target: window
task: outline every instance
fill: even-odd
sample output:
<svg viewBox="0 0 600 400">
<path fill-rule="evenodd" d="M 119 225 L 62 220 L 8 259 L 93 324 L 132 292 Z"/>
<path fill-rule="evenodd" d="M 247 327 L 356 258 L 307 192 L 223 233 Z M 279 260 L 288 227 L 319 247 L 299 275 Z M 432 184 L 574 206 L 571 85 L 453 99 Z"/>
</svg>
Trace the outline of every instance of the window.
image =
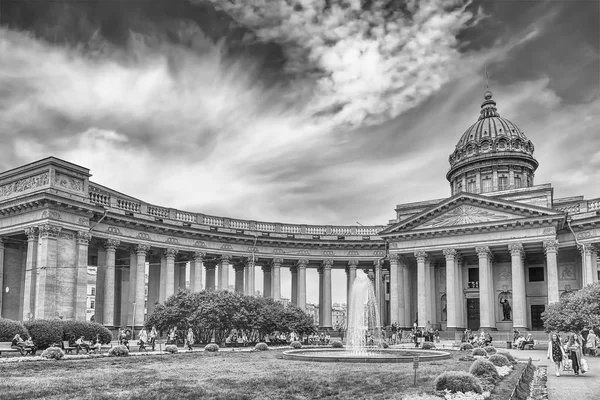
<svg viewBox="0 0 600 400">
<path fill-rule="evenodd" d="M 475 180 L 472 179 L 468 181 L 467 187 L 467 191 L 471 193 L 475 193 L 476 189 L 475 184 Z"/>
<path fill-rule="evenodd" d="M 468 287 L 471 288 L 478 288 L 479 286 L 479 269 L 477 268 L 469 268 L 468 271 Z"/>
<path fill-rule="evenodd" d="M 90 309 L 95 309 L 95 301 L 93 300 L 91 300 L 90 305 Z"/>
<path fill-rule="evenodd" d="M 462 182 L 460 181 L 458 182 L 457 183 L 457 193 L 460 192 L 462 192 Z"/>
<path fill-rule="evenodd" d="M 504 190 L 508 189 L 508 177 L 504 175 L 500 175 L 502 176 L 499 176 L 498 181 L 499 190 Z"/>
<path fill-rule="evenodd" d="M 520 188 L 522 184 L 521 178 L 520 175 L 515 175 L 514 180 L 515 189 L 516 188 Z"/>
<path fill-rule="evenodd" d="M 96 289 L 97 288 L 93 287 L 91 289 L 91 296 L 95 296 L 96 294 Z"/>
<path fill-rule="evenodd" d="M 482 180 L 482 190 L 484 193 L 487 192 L 491 192 L 492 190 L 492 181 L 490 177 L 489 176 L 485 176 Z"/>
<path fill-rule="evenodd" d="M 533 267 L 529 268 L 529 281 L 532 282 L 543 282 L 544 280 L 544 268 L 542 267 Z"/>
</svg>

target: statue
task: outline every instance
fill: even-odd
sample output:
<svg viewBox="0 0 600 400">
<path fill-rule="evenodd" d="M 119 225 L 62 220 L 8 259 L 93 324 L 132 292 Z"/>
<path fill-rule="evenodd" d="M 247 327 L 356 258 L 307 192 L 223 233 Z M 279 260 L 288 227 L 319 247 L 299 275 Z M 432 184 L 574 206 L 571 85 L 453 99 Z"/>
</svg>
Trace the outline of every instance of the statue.
<svg viewBox="0 0 600 400">
<path fill-rule="evenodd" d="M 509 321 L 512 319 L 511 318 L 510 314 L 512 309 L 507 298 L 503 298 L 500 302 L 503 308 L 503 321 Z"/>
</svg>

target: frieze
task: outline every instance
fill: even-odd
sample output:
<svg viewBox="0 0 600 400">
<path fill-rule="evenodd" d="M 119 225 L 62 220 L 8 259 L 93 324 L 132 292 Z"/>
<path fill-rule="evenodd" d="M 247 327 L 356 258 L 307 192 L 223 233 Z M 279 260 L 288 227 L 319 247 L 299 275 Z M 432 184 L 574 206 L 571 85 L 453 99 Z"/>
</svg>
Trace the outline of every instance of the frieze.
<svg viewBox="0 0 600 400">
<path fill-rule="evenodd" d="M 440 227 L 473 224 L 510 219 L 517 216 L 506 213 L 501 213 L 478 207 L 467 205 L 461 205 L 417 227 L 418 229 L 427 228 L 435 228 Z"/>
<path fill-rule="evenodd" d="M 62 187 L 71 190 L 83 192 L 84 190 L 84 180 L 77 178 L 58 172 L 56 172 L 54 179 L 54 185 Z"/>
<path fill-rule="evenodd" d="M 231 244 L 223 244 L 221 247 L 222 250 L 232 250 L 233 248 Z"/>
<path fill-rule="evenodd" d="M 323 255 L 326 256 L 333 256 L 334 254 L 334 252 L 330 250 L 325 250 L 327 251 L 323 251 Z"/>
<path fill-rule="evenodd" d="M 41 217 L 42 218 L 47 218 L 59 220 L 61 219 L 60 213 L 56 211 L 52 210 L 46 210 L 42 212 Z"/>
<path fill-rule="evenodd" d="M 193 246 L 197 247 L 201 247 L 205 248 L 206 246 L 205 242 L 201 241 L 195 241 L 193 245 Z"/>
<path fill-rule="evenodd" d="M 61 232 L 59 236 L 62 239 L 73 240 L 74 236 L 71 234 Z"/>
<path fill-rule="evenodd" d="M 594 231 L 592 230 L 593 231 L 580 232 L 577 234 L 577 238 L 581 239 L 584 238 L 588 238 L 594 235 Z"/>
<path fill-rule="evenodd" d="M 559 266 L 559 280 L 565 281 L 570 280 L 575 280 L 576 278 L 573 266 L 565 265 L 561 265 L 563 266 Z"/>
<path fill-rule="evenodd" d="M 146 240 L 150 240 L 150 235 L 144 232 L 139 232 L 137 236 L 138 239 Z"/>
<path fill-rule="evenodd" d="M 256 247 L 250 247 L 246 250 L 249 252 L 255 252 L 253 253 L 259 252 L 259 249 Z"/>
<path fill-rule="evenodd" d="M 355 250 L 351 250 L 348 252 L 348 256 L 358 256 L 359 254 L 359 252 Z"/>
<path fill-rule="evenodd" d="M 121 235 L 120 229 L 116 227 L 109 226 L 107 229 L 107 232 L 113 234 L 117 235 Z"/>
<path fill-rule="evenodd" d="M 179 244 L 179 243 L 178 239 L 173 237 L 169 237 L 168 239 L 167 237 L 166 243 L 173 244 Z"/>
<path fill-rule="evenodd" d="M 84 226 L 89 226 L 89 219 L 83 218 L 79 218 L 78 220 L 78 224 Z"/>
<path fill-rule="evenodd" d="M 35 188 L 47 185 L 49 182 L 49 176 L 47 172 L 40 174 L 21 179 L 11 183 L 4 185 L 0 187 L 0 198 L 9 196 L 14 193 L 23 192 Z"/>
<path fill-rule="evenodd" d="M 308 250 L 304 249 L 302 250 L 301 250 L 297 253 L 300 255 L 306 256 L 310 256 L 310 252 Z"/>
<path fill-rule="evenodd" d="M 275 248 L 273 251 L 274 254 L 284 254 L 285 251 L 283 249 L 279 248 Z"/>
<path fill-rule="evenodd" d="M 548 227 L 550 228 L 546 228 L 543 230 L 543 234 L 556 234 L 556 230 L 555 227 Z"/>
<path fill-rule="evenodd" d="M 373 253 L 374 256 L 383 257 L 385 254 L 386 253 L 382 250 L 375 250 Z"/>
</svg>

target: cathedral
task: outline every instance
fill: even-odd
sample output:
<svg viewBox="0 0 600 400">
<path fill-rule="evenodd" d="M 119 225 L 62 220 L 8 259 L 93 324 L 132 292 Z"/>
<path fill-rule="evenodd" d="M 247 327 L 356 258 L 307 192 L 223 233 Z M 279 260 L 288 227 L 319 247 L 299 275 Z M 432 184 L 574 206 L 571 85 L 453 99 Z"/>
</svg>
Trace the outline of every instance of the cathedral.
<svg viewBox="0 0 600 400">
<path fill-rule="evenodd" d="M 255 281 L 263 281 L 263 295 L 281 301 L 282 269 L 290 269 L 291 303 L 306 310 L 306 285 L 319 286 L 319 327 L 332 328 L 332 289 L 351 285 L 359 268 L 373 279 L 383 324 L 407 328 L 415 326 L 446 330 L 479 329 L 509 331 L 513 329 L 543 330 L 541 315 L 548 304 L 599 279 L 596 244 L 600 242 L 600 199 L 585 200 L 582 196 L 554 198 L 551 184 L 534 184 L 538 163 L 534 157 L 534 145 L 514 123 L 500 116 L 491 92 L 487 91 L 477 121 L 463 133 L 449 157 L 450 168 L 446 175 L 451 190 L 448 198 L 397 205 L 395 219 L 378 226 L 334 225 L 307 225 L 237 219 L 191 212 L 148 203 L 90 180 L 90 169 L 52 156 L 0 173 L 0 317 L 17 320 L 42 319 L 86 319 L 88 267 L 97 267 L 94 320 L 110 328 L 141 325 L 155 307 L 182 287 L 191 290 L 232 290 L 256 296 Z M 332 268 L 346 271 L 344 282 L 333 282 Z M 318 282 L 310 282 L 306 272 L 311 268 L 318 270 Z M 230 273 L 235 284 L 230 288 Z"/>
</svg>

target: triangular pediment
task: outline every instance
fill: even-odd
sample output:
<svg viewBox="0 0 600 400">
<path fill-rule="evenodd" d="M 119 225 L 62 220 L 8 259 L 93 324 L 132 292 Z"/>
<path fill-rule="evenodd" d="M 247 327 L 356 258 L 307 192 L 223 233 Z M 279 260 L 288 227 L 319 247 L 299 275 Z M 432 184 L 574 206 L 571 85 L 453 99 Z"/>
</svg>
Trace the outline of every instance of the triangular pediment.
<svg viewBox="0 0 600 400">
<path fill-rule="evenodd" d="M 385 229 L 379 235 L 417 231 L 444 230 L 467 226 L 488 226 L 501 225 L 519 220 L 524 220 L 544 218 L 561 220 L 563 213 L 554 210 L 506 200 L 502 200 L 469 193 L 461 193 L 442 201 L 418 214 Z"/>
</svg>

